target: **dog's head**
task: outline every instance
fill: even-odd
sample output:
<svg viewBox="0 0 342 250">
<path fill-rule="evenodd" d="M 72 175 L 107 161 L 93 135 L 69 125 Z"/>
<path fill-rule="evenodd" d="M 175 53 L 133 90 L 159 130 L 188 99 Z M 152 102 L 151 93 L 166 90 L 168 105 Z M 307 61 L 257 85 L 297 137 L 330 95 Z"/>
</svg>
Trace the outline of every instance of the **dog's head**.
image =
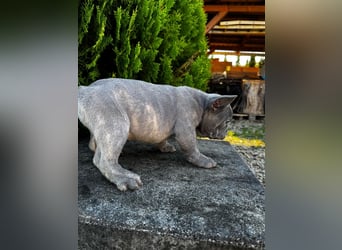
<svg viewBox="0 0 342 250">
<path fill-rule="evenodd" d="M 212 139 L 222 139 L 226 136 L 228 129 L 228 124 L 232 117 L 233 113 L 232 109 L 230 105 L 237 96 L 235 95 L 227 95 L 223 96 L 215 94 L 208 94 L 208 98 L 206 108 L 203 115 L 202 119 L 197 129 L 197 135 L 202 136 L 208 137 Z"/>
</svg>

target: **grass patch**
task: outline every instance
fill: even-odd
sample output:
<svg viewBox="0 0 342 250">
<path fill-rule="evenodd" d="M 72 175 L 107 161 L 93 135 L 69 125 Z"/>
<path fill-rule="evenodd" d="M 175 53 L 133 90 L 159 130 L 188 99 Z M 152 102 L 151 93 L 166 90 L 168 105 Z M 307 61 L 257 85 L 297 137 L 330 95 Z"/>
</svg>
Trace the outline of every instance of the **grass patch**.
<svg viewBox="0 0 342 250">
<path fill-rule="evenodd" d="M 248 127 L 244 127 L 240 128 L 236 131 L 232 130 L 228 130 L 228 132 L 226 136 L 223 140 L 228 142 L 233 145 L 241 146 L 254 147 L 264 147 L 266 146 L 264 141 L 265 135 L 265 127 L 263 126 L 257 126 L 259 127 L 254 126 L 250 126 Z M 203 139 L 210 139 L 208 138 L 200 138 Z"/>
<path fill-rule="evenodd" d="M 249 128 L 245 127 L 240 130 L 242 131 L 237 131 L 233 133 L 236 135 L 236 136 L 248 139 L 255 139 L 264 140 L 265 131 L 265 127 L 263 126 L 261 127 L 253 127 Z"/>
<path fill-rule="evenodd" d="M 242 146 L 257 147 L 265 147 L 264 136 L 265 138 L 265 128 L 264 126 L 258 127 L 250 126 L 252 127 L 243 127 L 237 131 L 229 130 L 224 140 L 234 145 Z"/>
</svg>

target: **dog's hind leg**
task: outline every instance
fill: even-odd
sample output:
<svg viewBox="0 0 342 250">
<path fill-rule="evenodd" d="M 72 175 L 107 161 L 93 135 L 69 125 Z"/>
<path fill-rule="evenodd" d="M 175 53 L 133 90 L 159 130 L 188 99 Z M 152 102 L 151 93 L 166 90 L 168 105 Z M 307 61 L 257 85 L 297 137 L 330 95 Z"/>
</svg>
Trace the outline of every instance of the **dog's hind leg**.
<svg viewBox="0 0 342 250">
<path fill-rule="evenodd" d="M 166 140 L 163 141 L 157 145 L 160 151 L 163 152 L 175 152 L 176 150 L 176 148 Z"/>
<path fill-rule="evenodd" d="M 94 164 L 108 180 L 117 185 L 117 188 L 122 191 L 126 191 L 128 189 L 137 189 L 141 187 L 142 183 L 138 175 L 125 169 L 118 163 L 118 159 L 127 140 L 129 131 L 129 121 L 127 117 L 120 112 L 113 112 L 110 118 L 108 115 L 94 131 L 94 136 L 96 143 L 96 148 L 93 162 Z M 104 114 L 98 114 L 98 116 L 102 116 Z M 105 117 L 98 117 L 101 119 Z"/>
<path fill-rule="evenodd" d="M 89 149 L 93 151 L 94 153 L 96 149 L 96 142 L 94 137 L 92 133 L 90 133 L 90 140 L 88 145 Z"/>
<path fill-rule="evenodd" d="M 83 113 L 81 122 L 87 126 L 91 133 L 91 139 L 89 145 L 90 149 L 95 149 L 95 153 L 93 159 L 93 163 L 108 180 L 116 185 L 119 190 L 124 191 L 131 188 L 132 190 L 140 188 L 142 185 L 139 175 L 122 168 L 118 162 L 122 149 L 128 138 L 130 123 L 127 115 L 113 99 L 107 93 L 101 93 L 100 99 L 96 95 L 97 93 L 93 94 L 81 96 L 83 97 L 79 99 L 79 108 Z"/>
</svg>

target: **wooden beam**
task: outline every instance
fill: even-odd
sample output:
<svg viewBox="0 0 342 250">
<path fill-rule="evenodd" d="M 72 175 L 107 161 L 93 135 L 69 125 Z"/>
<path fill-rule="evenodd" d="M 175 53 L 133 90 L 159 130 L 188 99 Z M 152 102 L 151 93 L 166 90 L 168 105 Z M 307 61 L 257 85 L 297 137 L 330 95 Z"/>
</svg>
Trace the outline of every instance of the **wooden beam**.
<svg viewBox="0 0 342 250">
<path fill-rule="evenodd" d="M 204 8 L 205 12 L 218 12 L 208 23 L 206 26 L 206 34 L 221 20 L 229 13 L 227 12 L 235 12 L 242 13 L 240 12 L 255 13 L 265 13 L 265 6 L 238 6 L 218 5 L 205 5 Z"/>
<path fill-rule="evenodd" d="M 228 47 L 232 47 L 241 46 L 241 43 L 233 43 L 217 42 L 210 42 L 209 44 L 210 46 L 219 47 L 227 46 Z M 265 44 L 253 44 L 247 43 L 243 46 L 248 47 L 256 47 L 260 48 L 261 47 L 265 47 Z"/>
<path fill-rule="evenodd" d="M 263 44 L 247 44 L 242 45 L 239 43 L 227 43 L 221 42 L 223 43 L 215 42 L 210 42 L 209 45 L 210 50 L 221 49 L 225 50 L 244 51 L 255 51 L 264 52 L 265 50 L 265 45 Z"/>
<path fill-rule="evenodd" d="M 265 32 L 263 31 L 227 31 L 213 30 L 209 33 L 212 35 L 226 35 L 233 36 L 231 35 L 242 36 L 252 36 L 263 37 L 265 36 Z"/>
<path fill-rule="evenodd" d="M 230 6 L 226 5 L 204 5 L 204 8 L 205 12 L 221 12 L 225 11 L 237 13 L 245 12 L 250 13 L 265 13 L 265 6 L 251 5 L 234 5 Z"/>
<path fill-rule="evenodd" d="M 237 3 L 241 4 L 241 1 L 237 0 L 220 0 L 220 2 L 225 3 L 233 3 L 237 4 Z M 242 2 L 247 3 L 245 2 L 252 3 L 258 3 L 261 1 L 259 0 L 245 0 Z"/>
<path fill-rule="evenodd" d="M 204 5 L 204 8 L 205 12 L 221 12 L 228 11 L 228 6 L 226 5 Z"/>
<path fill-rule="evenodd" d="M 251 52 L 239 51 L 228 50 L 224 51 L 215 51 L 214 49 L 208 54 L 215 55 L 232 55 L 249 56 L 253 55 L 258 56 L 265 56 L 265 52 L 249 51 Z"/>
<path fill-rule="evenodd" d="M 220 11 L 222 12 L 218 12 L 209 22 L 206 26 L 206 34 L 221 20 L 225 17 L 228 12 L 229 11 Z"/>
</svg>

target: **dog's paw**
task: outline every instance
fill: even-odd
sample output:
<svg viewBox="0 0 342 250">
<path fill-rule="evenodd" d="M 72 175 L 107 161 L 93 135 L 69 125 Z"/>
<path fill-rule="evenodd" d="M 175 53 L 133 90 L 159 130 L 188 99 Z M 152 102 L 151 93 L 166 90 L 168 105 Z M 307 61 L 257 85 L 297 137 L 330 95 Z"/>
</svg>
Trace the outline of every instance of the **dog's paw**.
<svg viewBox="0 0 342 250">
<path fill-rule="evenodd" d="M 195 155 L 197 156 L 188 157 L 188 161 L 195 165 L 199 167 L 206 168 L 212 168 L 217 166 L 217 164 L 214 160 L 209 157 L 206 156 L 202 154 L 198 155 Z"/>
<path fill-rule="evenodd" d="M 199 163 L 198 165 L 199 167 L 208 168 L 212 168 L 217 166 L 217 163 L 212 159 L 208 157 L 204 157 L 206 158 L 202 158 Z"/>
<path fill-rule="evenodd" d="M 160 151 L 163 152 L 175 152 L 176 150 L 176 148 L 171 144 L 166 141 L 167 142 L 160 143 L 158 146 Z"/>
<path fill-rule="evenodd" d="M 134 190 L 136 190 L 142 187 L 142 185 L 143 185 L 139 175 L 133 174 L 135 173 L 130 173 L 130 175 L 128 176 L 121 176 L 117 178 L 116 179 L 115 183 L 117 187 L 120 191 Z"/>
</svg>

